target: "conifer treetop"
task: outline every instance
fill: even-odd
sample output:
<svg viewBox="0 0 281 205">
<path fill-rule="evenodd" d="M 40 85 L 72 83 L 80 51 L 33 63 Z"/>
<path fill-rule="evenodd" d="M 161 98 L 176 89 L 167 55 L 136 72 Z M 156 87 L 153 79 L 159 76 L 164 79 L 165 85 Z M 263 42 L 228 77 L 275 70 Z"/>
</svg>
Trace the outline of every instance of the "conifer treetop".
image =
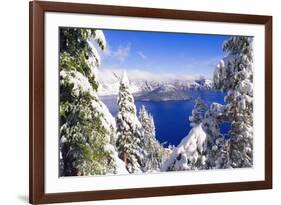
<svg viewBox="0 0 281 205">
<path fill-rule="evenodd" d="M 124 70 L 122 75 L 121 82 L 120 83 L 125 86 L 129 86 L 129 82 L 126 71 Z"/>
</svg>

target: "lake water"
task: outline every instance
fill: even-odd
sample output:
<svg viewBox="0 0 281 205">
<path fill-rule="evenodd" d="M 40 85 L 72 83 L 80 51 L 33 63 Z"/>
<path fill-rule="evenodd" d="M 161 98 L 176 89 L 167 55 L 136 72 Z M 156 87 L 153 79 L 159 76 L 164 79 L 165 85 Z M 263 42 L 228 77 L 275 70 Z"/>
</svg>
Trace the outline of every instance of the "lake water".
<svg viewBox="0 0 281 205">
<path fill-rule="evenodd" d="M 213 91 L 193 91 L 190 93 L 192 96 L 192 100 L 174 101 L 151 102 L 143 101 L 134 101 L 138 111 L 143 104 L 149 112 L 153 114 L 156 130 L 156 136 L 158 140 L 162 143 L 166 142 L 165 145 L 166 146 L 170 144 L 173 145 L 178 145 L 183 137 L 187 135 L 191 129 L 190 125 L 188 120 L 194 106 L 194 102 L 196 97 L 200 96 L 203 101 L 208 104 L 215 102 L 225 105 L 224 100 L 225 93 Z M 100 98 L 107 106 L 114 117 L 117 113 L 117 96 L 105 96 Z M 229 123 L 223 123 L 220 128 L 222 133 L 227 133 L 229 129 Z"/>
</svg>

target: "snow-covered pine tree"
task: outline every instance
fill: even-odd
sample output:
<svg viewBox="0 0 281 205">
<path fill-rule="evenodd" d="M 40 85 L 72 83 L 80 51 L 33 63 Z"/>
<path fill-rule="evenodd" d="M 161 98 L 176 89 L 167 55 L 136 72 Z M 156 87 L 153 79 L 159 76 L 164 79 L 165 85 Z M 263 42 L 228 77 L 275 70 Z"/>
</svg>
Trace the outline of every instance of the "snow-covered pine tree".
<svg viewBox="0 0 281 205">
<path fill-rule="evenodd" d="M 155 133 L 155 128 L 153 116 L 146 110 L 145 106 L 142 106 L 139 112 L 139 119 L 144 131 L 144 148 L 145 152 L 144 165 L 144 172 L 149 172 L 157 170 L 161 169 L 160 168 L 160 166 L 165 158 L 166 154 L 165 155 L 164 147 L 160 144 L 156 138 Z"/>
<path fill-rule="evenodd" d="M 119 158 L 123 160 L 129 173 L 137 173 L 142 172 L 143 167 L 144 163 L 144 147 L 143 130 L 141 125 L 137 117 L 136 112 L 136 108 L 134 102 L 134 98 L 130 91 L 129 85 L 129 81 L 127 77 L 126 72 L 124 72 L 122 77 L 120 81 L 119 94 L 117 102 L 118 104 L 118 112 L 116 117 L 117 135 L 117 139 L 116 144 L 118 152 Z"/>
<path fill-rule="evenodd" d="M 111 138 L 114 137 L 115 129 L 115 121 L 104 104 L 99 99 L 97 95 L 98 84 L 96 80 L 96 73 L 100 63 L 100 59 L 96 47 L 103 50 L 106 45 L 105 38 L 101 30 L 73 28 L 60 28 L 59 32 L 60 38 L 60 57 L 59 61 L 60 79 L 60 101 L 59 105 L 60 125 L 60 176 L 89 175 L 112 173 L 116 173 L 116 163 L 112 147 L 110 143 Z"/>
<path fill-rule="evenodd" d="M 193 108 L 191 117 L 190 115 L 189 118 L 190 124 L 192 127 L 201 126 L 203 129 L 202 123 L 205 114 L 208 108 L 208 105 L 199 97 L 198 96 L 195 100 L 194 108 Z M 191 169 L 204 169 L 205 165 L 206 158 L 205 153 L 206 155 L 206 143 L 205 141 L 201 150 L 198 149 L 198 153 L 195 155 L 198 155 L 196 160 L 189 160 L 189 165 Z M 206 139 L 203 140 L 206 141 Z"/>
<path fill-rule="evenodd" d="M 227 92 L 225 100 L 227 102 L 226 109 L 226 113 L 228 118 L 231 123 L 229 150 L 230 159 L 229 164 L 230 166 L 235 168 L 246 167 L 251 167 L 253 164 L 253 50 L 252 46 L 253 38 L 249 37 L 238 36 L 236 37 L 232 37 L 224 43 L 223 49 L 227 56 L 220 61 L 215 71 L 213 79 L 214 87 Z"/>
<path fill-rule="evenodd" d="M 200 124 L 201 123 L 203 118 L 204 118 L 204 115 L 208 108 L 208 106 L 204 103 L 200 97 L 197 97 L 195 100 L 195 104 L 193 110 L 192 109 L 192 114 L 193 115 L 189 116 L 190 125 L 193 127 Z"/>
<path fill-rule="evenodd" d="M 202 123 L 203 128 L 207 135 L 207 145 L 205 153 L 206 155 L 206 162 L 204 166 L 204 169 L 215 169 L 226 168 L 228 167 L 229 155 L 227 147 L 228 144 L 224 137 L 220 132 L 219 124 L 223 122 L 225 119 L 225 106 L 222 105 L 217 103 L 212 103 L 206 113 Z"/>
</svg>

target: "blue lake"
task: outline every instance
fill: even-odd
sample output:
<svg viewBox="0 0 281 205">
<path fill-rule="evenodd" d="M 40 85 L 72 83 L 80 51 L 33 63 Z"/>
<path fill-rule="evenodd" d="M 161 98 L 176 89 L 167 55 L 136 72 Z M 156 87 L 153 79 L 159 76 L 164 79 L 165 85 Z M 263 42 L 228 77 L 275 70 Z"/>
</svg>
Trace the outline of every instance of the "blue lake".
<svg viewBox="0 0 281 205">
<path fill-rule="evenodd" d="M 203 101 L 208 104 L 215 102 L 225 105 L 224 100 L 225 93 L 213 91 L 193 91 L 189 93 L 193 96 L 191 100 L 175 101 L 163 101 L 159 102 L 145 101 L 134 101 L 138 111 L 143 104 L 149 112 L 153 114 L 156 130 L 156 136 L 158 140 L 162 143 L 166 142 L 165 146 L 170 145 L 178 145 L 183 137 L 185 137 L 189 132 L 191 128 L 188 120 L 194 106 L 194 101 L 199 95 Z M 105 96 L 100 98 L 106 105 L 114 117 L 117 113 L 117 96 Z M 223 123 L 220 127 L 222 133 L 227 133 L 229 129 L 229 123 Z"/>
</svg>

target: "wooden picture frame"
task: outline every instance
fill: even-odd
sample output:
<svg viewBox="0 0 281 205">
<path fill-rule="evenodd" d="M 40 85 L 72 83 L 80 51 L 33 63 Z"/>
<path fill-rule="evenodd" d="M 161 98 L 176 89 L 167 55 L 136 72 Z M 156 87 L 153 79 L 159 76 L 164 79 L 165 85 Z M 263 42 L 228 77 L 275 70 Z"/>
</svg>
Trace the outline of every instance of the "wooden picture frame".
<svg viewBox="0 0 281 205">
<path fill-rule="evenodd" d="M 29 45 L 30 49 L 29 58 L 30 65 L 29 82 L 30 101 L 29 106 L 29 127 L 30 136 L 29 141 L 29 199 L 32 204 L 82 201 L 95 200 L 102 200 L 128 198 L 161 196 L 187 194 L 238 191 L 247 190 L 268 189 L 272 189 L 272 17 L 268 16 L 206 12 L 176 10 L 112 6 L 85 4 L 49 2 L 41 1 L 34 1 L 29 3 L 29 18 L 30 24 Z M 264 132 L 265 142 L 264 146 L 265 152 L 265 180 L 261 181 L 237 182 L 227 183 L 188 185 L 157 187 L 127 189 L 107 190 L 60 193 L 45 193 L 44 169 L 45 167 L 44 160 L 45 114 L 45 83 L 44 52 L 45 47 L 44 42 L 44 18 L 45 12 L 57 12 L 119 16 L 168 19 L 234 23 L 240 23 L 261 25 L 265 26 L 265 72 L 265 134 Z"/>
</svg>

